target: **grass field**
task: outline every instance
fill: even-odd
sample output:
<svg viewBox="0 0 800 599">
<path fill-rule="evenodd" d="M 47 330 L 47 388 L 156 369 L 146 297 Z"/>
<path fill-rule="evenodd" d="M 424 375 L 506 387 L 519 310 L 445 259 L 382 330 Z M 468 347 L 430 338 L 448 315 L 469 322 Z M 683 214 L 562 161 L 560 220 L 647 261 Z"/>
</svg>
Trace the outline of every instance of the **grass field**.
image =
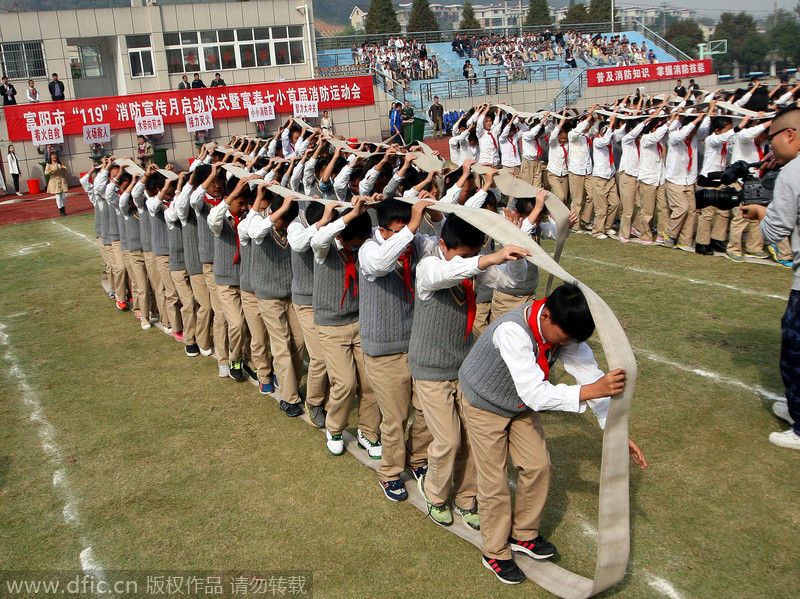
<svg viewBox="0 0 800 599">
<path fill-rule="evenodd" d="M 532 582 L 506 588 L 482 567 L 477 549 L 436 526 L 410 505 L 387 502 L 373 474 L 350 456 L 334 457 L 327 452 L 320 432 L 279 412 L 275 402 L 258 394 L 254 387 L 218 378 L 213 359 L 185 357 L 180 346 L 155 328 L 142 332 L 132 314 L 118 312 L 99 286 L 101 263 L 93 237 L 91 215 L 0 228 L 0 523 L 0 570 L 74 570 L 95 566 L 110 570 L 273 569 L 312 572 L 317 597 L 550 597 Z M 770 413 L 771 399 L 784 393 L 778 370 L 779 324 L 791 284 L 791 271 L 777 267 L 743 264 L 676 251 L 579 237 L 569 239 L 562 264 L 603 296 L 619 317 L 639 358 L 639 382 L 630 420 L 631 434 L 645 451 L 650 468 L 630 471 L 632 550 L 627 578 L 603 597 L 729 598 L 800 597 L 794 533 L 800 525 L 800 454 L 769 444 L 767 434 L 788 427 Z M 594 570 L 600 432 L 592 415 L 546 414 L 544 419 L 553 465 L 553 483 L 542 532 L 559 547 L 561 565 L 591 577 Z"/>
</svg>

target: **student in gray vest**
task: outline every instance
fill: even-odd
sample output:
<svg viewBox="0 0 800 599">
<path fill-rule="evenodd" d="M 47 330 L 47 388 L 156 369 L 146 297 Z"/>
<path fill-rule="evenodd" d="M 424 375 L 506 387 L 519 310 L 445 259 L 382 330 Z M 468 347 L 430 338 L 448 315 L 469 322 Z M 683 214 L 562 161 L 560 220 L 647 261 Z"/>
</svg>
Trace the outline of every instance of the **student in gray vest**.
<svg viewBox="0 0 800 599">
<path fill-rule="evenodd" d="M 303 368 L 303 357 L 304 347 L 302 330 L 292 307 L 292 251 L 289 243 L 287 231 L 289 224 L 296 219 L 299 213 L 299 207 L 292 197 L 283 198 L 268 191 L 268 184 L 259 185 L 248 230 L 249 236 L 255 243 L 251 244 L 254 256 L 251 280 L 261 316 L 269 337 L 270 349 L 273 356 L 273 365 L 277 372 L 280 394 L 280 409 L 289 417 L 299 416 L 303 412 L 299 386 Z"/>
<path fill-rule="evenodd" d="M 128 286 L 127 270 L 125 266 L 118 223 L 116 216 L 117 210 L 109 202 L 108 198 L 118 191 L 116 187 L 119 182 L 118 178 L 123 169 L 113 163 L 117 159 L 113 155 L 106 167 L 109 179 L 103 190 L 103 198 L 105 202 L 104 216 L 110 249 L 110 254 L 113 260 L 113 287 L 117 309 L 127 310 Z"/>
<path fill-rule="evenodd" d="M 103 168 L 107 163 L 108 157 L 103 157 L 101 165 L 93 164 L 93 169 L 85 174 L 80 181 L 83 188 L 93 205 L 94 211 L 95 237 L 104 263 L 104 279 L 108 280 L 113 289 L 113 258 L 108 250 L 110 243 L 106 245 L 104 240 L 107 236 L 104 217 L 105 203 L 103 196 L 104 190 L 108 182 L 108 171 Z"/>
<path fill-rule="evenodd" d="M 359 421 L 357 435 L 359 445 L 368 451 L 371 458 L 380 460 L 381 448 L 379 437 L 380 413 L 371 384 L 366 375 L 359 331 L 358 292 L 358 249 L 371 235 L 372 229 L 370 217 L 366 212 L 366 197 L 356 195 L 354 206 L 339 219 L 336 211 L 337 203 L 329 203 L 322 218 L 317 224 L 318 230 L 310 241 L 315 258 L 313 297 L 314 316 L 331 386 L 326 417 L 326 444 L 331 454 L 340 455 L 345 451 L 342 435 L 348 424 L 351 400 L 356 393 L 359 398 Z"/>
<path fill-rule="evenodd" d="M 317 224 L 324 214 L 324 205 L 318 202 L 308 202 L 297 218 L 287 227 L 287 238 L 292 250 L 292 302 L 295 315 L 302 331 L 304 344 L 309 357 L 307 369 L 305 406 L 311 423 L 318 428 L 324 428 L 326 420 L 325 402 L 329 385 L 324 355 L 314 319 L 313 301 L 314 267 L 314 257 L 310 244 L 312 238 L 317 231 Z"/>
<path fill-rule="evenodd" d="M 423 475 L 427 468 L 427 451 L 431 438 L 419 399 L 414 393 L 408 362 L 408 350 L 413 318 L 415 274 L 418 260 L 435 249 L 439 239 L 418 233 L 427 207 L 434 206 L 434 202 L 421 201 L 413 206 L 397 199 L 385 199 L 379 203 L 376 209 L 379 226 L 359 251 L 359 309 L 361 340 L 367 374 L 373 387 L 382 417 L 381 428 L 382 455 L 378 475 L 383 492 L 390 501 L 403 501 L 409 496 L 400 477 L 407 464 L 416 479 Z M 412 404 L 416 409 L 406 442 L 406 430 Z M 442 214 L 435 211 L 432 216 L 437 227 L 441 230 Z"/>
<path fill-rule="evenodd" d="M 135 315 L 140 320 L 140 327 L 149 328 L 150 321 L 152 296 L 149 292 L 149 285 L 144 255 L 139 213 L 132 199 L 132 190 L 138 182 L 139 177 L 135 176 L 130 181 L 119 200 L 119 206 L 124 220 L 128 249 L 128 253 L 133 285 Z M 144 327 L 145 322 L 148 326 Z"/>
<path fill-rule="evenodd" d="M 478 281 L 489 286 L 510 285 L 525 278 L 526 262 L 518 259 L 530 253 L 511 244 L 500 251 L 487 255 L 480 255 L 486 235 L 457 216 L 450 216 L 445 222 L 438 245 L 434 252 L 421 258 L 417 266 L 415 307 L 408 356 L 410 371 L 414 381 L 414 391 L 419 396 L 433 440 L 428 449 L 428 472 L 416 482 L 426 500 L 430 519 L 442 526 L 451 526 L 454 517 L 447 501 L 452 489 L 455 506 L 467 526 L 477 530 L 480 526 L 476 496 L 475 467 L 462 424 L 464 399 L 458 381 L 458 370 L 473 343 L 472 329 L 475 317 L 475 286 Z"/>
<path fill-rule="evenodd" d="M 549 490 L 550 464 L 539 413 L 545 409 L 582 413 L 590 406 L 603 428 L 611 397 L 623 391 L 626 373 L 620 368 L 605 374 L 597 366 L 592 351 L 585 342 L 594 331 L 594 323 L 583 293 L 575 284 L 565 284 L 555 290 L 549 297 L 514 309 L 493 322 L 473 347 L 459 371 L 459 378 L 466 400 L 464 410 L 469 440 L 477 468 L 478 498 L 481 508 L 482 563 L 506 584 L 518 584 L 526 579 L 512 558 L 512 551 L 522 552 L 534 559 L 546 559 L 556 554 L 556 547 L 539 534 L 541 518 Z M 566 371 L 576 379 L 577 385 L 553 384 L 548 381 L 550 369 L 556 358 L 560 359 Z M 516 495 L 516 508 L 513 513 L 507 475 L 507 453 L 519 471 Z M 630 453 L 643 469 L 647 465 L 642 450 L 630 439 Z"/>
</svg>

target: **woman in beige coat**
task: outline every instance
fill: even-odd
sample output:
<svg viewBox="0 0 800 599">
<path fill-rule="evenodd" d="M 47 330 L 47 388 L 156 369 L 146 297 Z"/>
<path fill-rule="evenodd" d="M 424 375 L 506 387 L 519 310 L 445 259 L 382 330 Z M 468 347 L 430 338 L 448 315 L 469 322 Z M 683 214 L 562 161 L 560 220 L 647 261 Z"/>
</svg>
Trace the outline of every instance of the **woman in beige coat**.
<svg viewBox="0 0 800 599">
<path fill-rule="evenodd" d="M 55 195 L 57 206 L 61 216 L 66 216 L 65 207 L 65 203 L 66 193 L 68 189 L 67 170 L 60 160 L 56 153 L 51 153 L 49 161 L 45 168 L 45 174 L 50 176 L 46 191 Z"/>
</svg>

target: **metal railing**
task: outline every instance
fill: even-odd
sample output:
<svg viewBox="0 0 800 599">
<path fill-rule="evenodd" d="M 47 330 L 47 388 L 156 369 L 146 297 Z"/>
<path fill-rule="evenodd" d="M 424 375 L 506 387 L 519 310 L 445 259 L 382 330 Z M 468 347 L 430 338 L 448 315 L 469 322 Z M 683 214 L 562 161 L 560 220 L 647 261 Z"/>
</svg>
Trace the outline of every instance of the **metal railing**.
<svg viewBox="0 0 800 599">
<path fill-rule="evenodd" d="M 692 59 L 690 56 L 660 36 L 637 20 L 633 20 L 634 31 L 640 34 L 646 39 L 673 56 L 678 60 L 687 61 Z"/>
<path fill-rule="evenodd" d="M 555 95 L 549 109 L 556 111 L 564 108 L 573 104 L 573 102 L 582 96 L 583 90 L 587 83 L 586 78 L 587 69 L 582 69 L 575 77 L 565 84 L 559 92 Z"/>
<path fill-rule="evenodd" d="M 573 71 L 572 67 L 559 64 L 537 66 L 529 65 L 524 65 L 520 67 L 500 67 L 487 69 L 483 72 L 485 76 L 495 76 L 506 75 L 510 71 L 518 73 L 516 77 L 512 76 L 512 82 L 529 82 L 555 80 L 560 80 L 562 71 Z"/>
<path fill-rule="evenodd" d="M 404 101 L 408 98 L 410 102 L 413 96 L 404 89 L 403 84 L 395 79 L 386 77 L 382 72 L 373 71 L 372 76 L 374 85 L 396 100 Z"/>
<path fill-rule="evenodd" d="M 441 81 L 433 81 L 421 84 L 419 90 L 419 106 L 425 106 L 437 96 L 442 100 L 469 97 L 477 95 L 488 95 L 508 93 L 509 89 L 509 78 L 504 75 L 495 75 L 470 80 L 464 79 Z"/>
</svg>

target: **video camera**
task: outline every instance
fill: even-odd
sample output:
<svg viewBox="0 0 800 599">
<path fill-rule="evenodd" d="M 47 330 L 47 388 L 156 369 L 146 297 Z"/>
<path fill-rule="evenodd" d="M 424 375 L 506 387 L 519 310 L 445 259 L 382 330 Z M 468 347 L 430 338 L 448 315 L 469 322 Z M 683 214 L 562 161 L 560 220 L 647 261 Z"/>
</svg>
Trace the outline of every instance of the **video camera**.
<svg viewBox="0 0 800 599">
<path fill-rule="evenodd" d="M 767 205 L 772 201 L 775 181 L 780 171 L 768 171 L 762 178 L 752 176 L 750 169 L 762 167 L 763 162 L 749 163 L 742 161 L 737 161 L 729 166 L 725 171 L 711 173 L 707 176 L 698 177 L 699 189 L 695 193 L 697 209 L 702 209 L 708 206 L 713 206 L 721 210 L 728 210 L 740 205 L 758 204 Z M 731 187 L 735 183 L 739 183 L 740 187 Z"/>
</svg>

